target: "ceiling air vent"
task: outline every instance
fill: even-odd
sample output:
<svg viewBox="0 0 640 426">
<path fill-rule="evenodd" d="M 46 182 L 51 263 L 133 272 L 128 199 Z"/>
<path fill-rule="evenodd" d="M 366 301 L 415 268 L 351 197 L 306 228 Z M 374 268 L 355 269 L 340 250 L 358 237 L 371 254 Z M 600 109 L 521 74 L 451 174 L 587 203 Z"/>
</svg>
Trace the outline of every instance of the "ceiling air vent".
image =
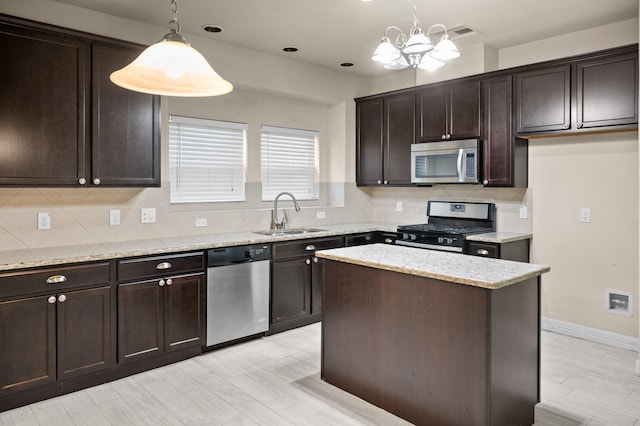
<svg viewBox="0 0 640 426">
<path fill-rule="evenodd" d="M 450 39 L 454 40 L 478 34 L 478 31 L 468 28 L 466 25 L 462 24 L 447 28 L 447 31 Z M 436 40 L 444 34 L 444 31 L 438 28 L 437 30 L 432 32 L 430 35 L 432 39 Z"/>
</svg>

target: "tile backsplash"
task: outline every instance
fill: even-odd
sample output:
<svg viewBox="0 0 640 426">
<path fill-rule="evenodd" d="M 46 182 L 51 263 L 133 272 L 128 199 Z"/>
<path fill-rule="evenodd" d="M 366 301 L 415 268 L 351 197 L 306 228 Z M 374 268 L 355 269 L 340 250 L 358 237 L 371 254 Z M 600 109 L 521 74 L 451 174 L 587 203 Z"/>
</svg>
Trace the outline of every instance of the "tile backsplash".
<svg viewBox="0 0 640 426">
<path fill-rule="evenodd" d="M 160 188 L 133 189 L 126 188 L 0 188 L 0 250 L 8 250 L 171 237 L 215 233 L 240 232 L 269 229 L 271 222 L 272 203 L 260 201 L 260 183 L 247 183 L 247 199 L 256 201 L 244 203 L 224 203 L 202 206 L 170 205 L 167 183 Z M 433 187 L 409 188 L 357 188 L 354 183 L 332 183 L 327 185 L 328 199 L 323 203 L 301 202 L 302 211 L 295 213 L 290 202 L 284 199 L 280 206 L 286 212 L 289 227 L 310 226 L 320 227 L 324 224 L 355 223 L 359 222 L 422 223 L 426 221 L 426 200 L 433 199 L 472 201 L 491 201 L 497 204 L 497 227 L 499 231 L 531 232 L 531 189 L 486 188 L 476 185 L 440 185 Z M 156 208 L 156 223 L 140 224 L 140 208 Z M 37 230 L 37 212 L 49 212 L 51 216 L 51 230 Z M 120 210 L 120 225 L 109 226 L 109 212 L 112 208 Z M 528 219 L 519 219 L 519 212 L 522 205 L 528 207 Z M 207 227 L 195 227 L 195 219 L 207 219 Z M 325 212 L 325 219 L 315 218 L 318 211 Z M 403 211 L 397 211 L 400 203 Z"/>
</svg>

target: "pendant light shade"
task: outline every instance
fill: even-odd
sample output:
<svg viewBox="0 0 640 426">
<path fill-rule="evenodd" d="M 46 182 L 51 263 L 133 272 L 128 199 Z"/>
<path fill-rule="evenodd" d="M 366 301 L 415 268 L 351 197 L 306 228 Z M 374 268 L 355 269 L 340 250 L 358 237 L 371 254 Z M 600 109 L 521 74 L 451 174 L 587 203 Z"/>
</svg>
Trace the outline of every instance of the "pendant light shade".
<svg viewBox="0 0 640 426">
<path fill-rule="evenodd" d="M 172 0 L 174 19 L 170 21 L 171 32 L 165 35 L 162 40 L 144 50 L 132 63 L 110 75 L 110 80 L 115 84 L 126 89 L 149 94 L 158 95 L 188 97 L 198 97 L 222 95 L 230 92 L 233 88 L 232 84 L 224 79 L 214 71 L 207 61 L 199 52 L 192 48 L 179 32 L 180 28 L 176 18 L 177 7 L 175 0 Z"/>
</svg>

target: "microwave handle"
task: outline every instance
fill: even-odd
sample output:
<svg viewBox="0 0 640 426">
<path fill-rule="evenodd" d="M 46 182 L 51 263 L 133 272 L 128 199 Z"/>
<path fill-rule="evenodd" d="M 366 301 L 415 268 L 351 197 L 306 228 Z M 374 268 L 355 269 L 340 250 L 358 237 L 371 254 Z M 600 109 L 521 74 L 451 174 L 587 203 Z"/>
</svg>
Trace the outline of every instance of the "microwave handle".
<svg viewBox="0 0 640 426">
<path fill-rule="evenodd" d="M 459 149 L 458 152 L 457 164 L 458 178 L 461 182 L 465 177 L 463 173 L 464 171 L 463 167 L 464 149 Z"/>
</svg>

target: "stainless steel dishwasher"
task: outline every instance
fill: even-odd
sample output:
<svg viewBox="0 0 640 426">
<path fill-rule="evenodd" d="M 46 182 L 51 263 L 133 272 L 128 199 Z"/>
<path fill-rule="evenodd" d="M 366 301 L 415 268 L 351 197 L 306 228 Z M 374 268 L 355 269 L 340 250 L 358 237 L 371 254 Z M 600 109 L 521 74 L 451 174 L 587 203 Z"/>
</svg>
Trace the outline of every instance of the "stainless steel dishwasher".
<svg viewBox="0 0 640 426">
<path fill-rule="evenodd" d="M 253 245 L 231 247 L 208 250 L 207 289 L 207 333 L 206 346 L 210 347 L 266 332 L 269 326 L 269 296 L 270 274 L 269 263 L 271 250 L 269 245 L 259 244 Z"/>
</svg>

